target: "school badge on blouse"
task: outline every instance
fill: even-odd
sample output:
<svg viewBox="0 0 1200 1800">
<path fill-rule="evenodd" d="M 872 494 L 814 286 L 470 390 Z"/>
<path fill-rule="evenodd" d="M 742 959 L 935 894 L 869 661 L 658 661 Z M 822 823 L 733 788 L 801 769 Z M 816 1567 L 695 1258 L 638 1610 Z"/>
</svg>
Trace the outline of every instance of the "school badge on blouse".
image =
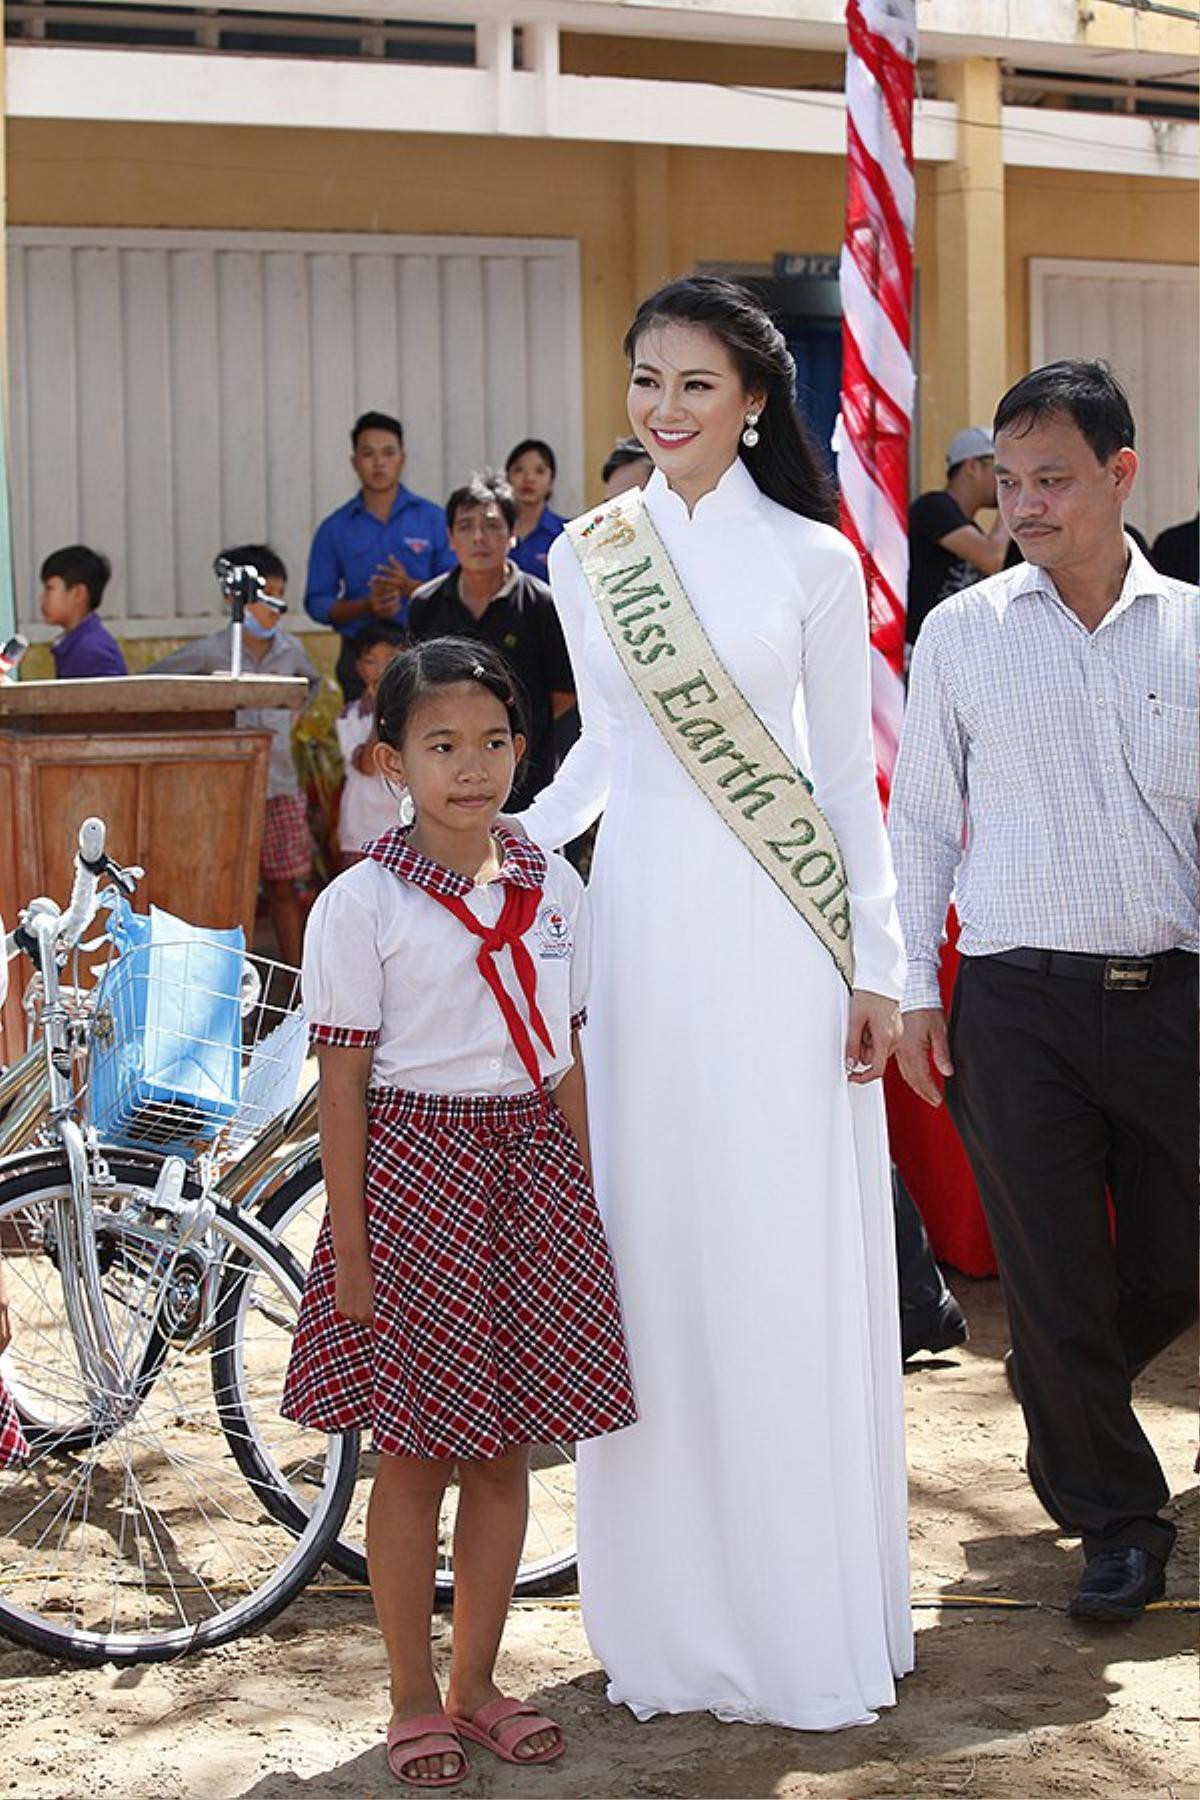
<svg viewBox="0 0 1200 1800">
<path fill-rule="evenodd" d="M 539 957 L 543 959 L 563 959 L 571 956 L 573 945 L 570 924 L 561 908 L 552 904 L 546 904 L 540 909 L 535 921 L 534 932 Z"/>
</svg>

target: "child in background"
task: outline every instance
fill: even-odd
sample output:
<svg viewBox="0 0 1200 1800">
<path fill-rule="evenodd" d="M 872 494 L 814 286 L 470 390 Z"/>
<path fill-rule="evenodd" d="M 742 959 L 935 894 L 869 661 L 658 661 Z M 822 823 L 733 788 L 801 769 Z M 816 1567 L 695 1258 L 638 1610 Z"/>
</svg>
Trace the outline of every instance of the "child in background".
<svg viewBox="0 0 1200 1800">
<path fill-rule="evenodd" d="M 46 623 L 60 628 L 63 634 L 51 647 L 57 679 L 80 679 L 127 675 L 127 667 L 120 647 L 97 614 L 112 571 L 108 559 L 83 544 L 61 548 L 47 557 L 41 567 L 40 611 Z"/>
<path fill-rule="evenodd" d="M 367 1544 L 372 1592 L 391 1667 L 388 1761 L 395 1777 L 415 1787 L 453 1786 L 468 1774 L 464 1738 L 515 1764 L 549 1763 L 563 1753 L 563 1732 L 532 1706 L 501 1694 L 493 1673 L 526 1529 L 529 1446 L 592 1437 L 632 1424 L 635 1412 L 611 1261 L 590 1185 L 585 1090 L 578 1045 L 587 981 L 588 913 L 584 887 L 568 863 L 495 826 L 525 746 L 520 703 L 507 662 L 490 646 L 446 637 L 413 647 L 386 669 L 377 698 L 380 767 L 413 800 L 415 824 L 393 829 L 318 897 L 309 922 L 303 977 L 304 1004 L 319 1062 L 321 1146 L 329 1197 L 302 1304 L 282 1402 L 285 1415 L 324 1432 L 371 1428 L 380 1463 L 368 1509 Z M 441 1497 L 458 1469 L 453 1653 L 444 1705 L 432 1664 L 430 1630 Z"/>
<path fill-rule="evenodd" d="M 305 799 L 301 791 L 290 740 L 295 715 L 288 709 L 239 709 L 237 722 L 244 728 L 270 732 L 272 736 L 260 869 L 269 912 L 284 963 L 299 965 L 303 938 L 303 911 L 297 884 L 308 882 L 312 867 L 312 847 Z M 245 671 L 264 675 L 301 676 L 307 681 L 310 704 L 320 688 L 319 675 L 299 641 L 281 628 L 280 620 L 286 609 L 287 570 L 281 558 L 266 545 L 248 544 L 224 550 L 223 557 L 237 566 L 251 565 L 266 579 L 262 596 L 245 608 L 243 638 Z M 232 624 L 225 625 L 207 637 L 186 644 L 145 671 L 151 674 L 214 673 L 231 669 Z"/>
<path fill-rule="evenodd" d="M 401 653 L 407 641 L 402 629 L 382 622 L 366 624 L 353 641 L 356 673 L 364 688 L 361 696 L 344 707 L 336 722 L 338 742 L 346 768 L 338 821 L 338 840 L 342 870 L 361 860 L 362 845 L 398 823 L 398 802 L 374 763 L 374 707 L 380 681 L 388 665 Z"/>
</svg>

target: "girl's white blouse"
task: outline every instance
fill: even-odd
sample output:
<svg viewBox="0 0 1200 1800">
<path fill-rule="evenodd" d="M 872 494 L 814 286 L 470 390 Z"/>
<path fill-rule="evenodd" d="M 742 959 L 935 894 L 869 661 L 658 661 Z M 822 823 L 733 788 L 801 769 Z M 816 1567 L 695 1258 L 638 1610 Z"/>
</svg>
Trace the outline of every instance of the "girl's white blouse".
<svg viewBox="0 0 1200 1800">
<path fill-rule="evenodd" d="M 342 874 L 317 898 L 306 928 L 301 984 L 306 1018 L 321 1039 L 374 1049 L 370 1085 L 437 1094 L 513 1096 L 532 1089 L 495 998 L 475 963 L 482 942 L 429 893 L 374 861 L 365 860 Z M 589 974 L 590 933 L 587 897 L 578 874 L 561 856 L 548 855 L 542 903 L 525 939 L 537 972 L 537 1000 L 555 1049 L 552 1057 L 533 1036 L 543 1081 L 553 1086 L 572 1065 L 571 1030 L 584 1022 Z M 465 903 L 485 927 L 497 923 L 507 887 L 499 881 L 470 890 Z M 505 987 L 528 1024 L 528 1013 L 507 948 L 494 958 Z"/>
<path fill-rule="evenodd" d="M 353 753 L 369 740 L 373 727 L 373 711 L 369 708 L 364 711 L 356 704 L 346 708 L 336 721 L 338 744 L 346 766 L 338 828 L 339 845 L 344 851 L 356 852 L 366 842 L 379 836 L 396 825 L 399 818 L 398 801 L 381 775 L 358 770 L 352 763 Z"/>
</svg>

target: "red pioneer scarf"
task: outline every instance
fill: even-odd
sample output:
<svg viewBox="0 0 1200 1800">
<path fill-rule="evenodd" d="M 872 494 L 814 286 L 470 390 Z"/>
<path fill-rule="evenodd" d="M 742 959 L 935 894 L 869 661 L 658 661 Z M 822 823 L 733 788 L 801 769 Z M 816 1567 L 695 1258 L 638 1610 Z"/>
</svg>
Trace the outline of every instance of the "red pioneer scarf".
<svg viewBox="0 0 1200 1800">
<path fill-rule="evenodd" d="M 507 885 L 502 909 L 494 927 L 483 926 L 461 898 L 426 887 L 426 892 L 483 941 L 476 959 L 478 969 L 493 992 L 509 1030 L 512 1042 L 535 1087 L 541 1087 L 543 1079 L 530 1033 L 513 1000 L 505 988 L 494 960 L 496 952 L 508 946 L 533 1029 L 551 1057 L 555 1054 L 553 1043 L 536 1001 L 536 967 L 523 939 L 535 919 L 543 896 L 541 888 Z"/>
</svg>

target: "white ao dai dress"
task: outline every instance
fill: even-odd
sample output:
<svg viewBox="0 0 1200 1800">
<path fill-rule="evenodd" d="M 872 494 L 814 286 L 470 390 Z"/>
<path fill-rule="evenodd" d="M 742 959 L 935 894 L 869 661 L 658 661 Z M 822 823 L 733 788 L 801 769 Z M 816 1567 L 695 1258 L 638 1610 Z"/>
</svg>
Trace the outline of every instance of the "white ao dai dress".
<svg viewBox="0 0 1200 1800">
<path fill-rule="evenodd" d="M 610 1676 L 609 1697 L 641 1716 L 706 1709 L 723 1718 L 823 1730 L 871 1720 L 912 1665 L 898 1305 L 882 1089 L 850 1087 L 843 1071 L 848 994 L 827 950 L 704 798 L 659 733 L 612 650 L 568 539 L 551 551 L 551 580 L 577 678 L 583 733 L 554 782 L 522 817 L 533 839 L 547 847 L 565 843 L 603 810 L 591 881 L 594 945 L 590 1023 L 584 1035 L 596 1184 L 619 1278 L 640 1422 L 579 1449 L 578 1532 L 584 1618 L 591 1645 Z M 844 536 L 769 502 L 739 459 L 692 513 L 657 473 L 644 493 L 647 509 L 718 654 L 764 722 L 805 771 L 842 847 L 851 896 L 859 987 L 899 997 L 904 973 L 891 864 L 874 783 L 865 598 L 856 554 Z"/>
</svg>

